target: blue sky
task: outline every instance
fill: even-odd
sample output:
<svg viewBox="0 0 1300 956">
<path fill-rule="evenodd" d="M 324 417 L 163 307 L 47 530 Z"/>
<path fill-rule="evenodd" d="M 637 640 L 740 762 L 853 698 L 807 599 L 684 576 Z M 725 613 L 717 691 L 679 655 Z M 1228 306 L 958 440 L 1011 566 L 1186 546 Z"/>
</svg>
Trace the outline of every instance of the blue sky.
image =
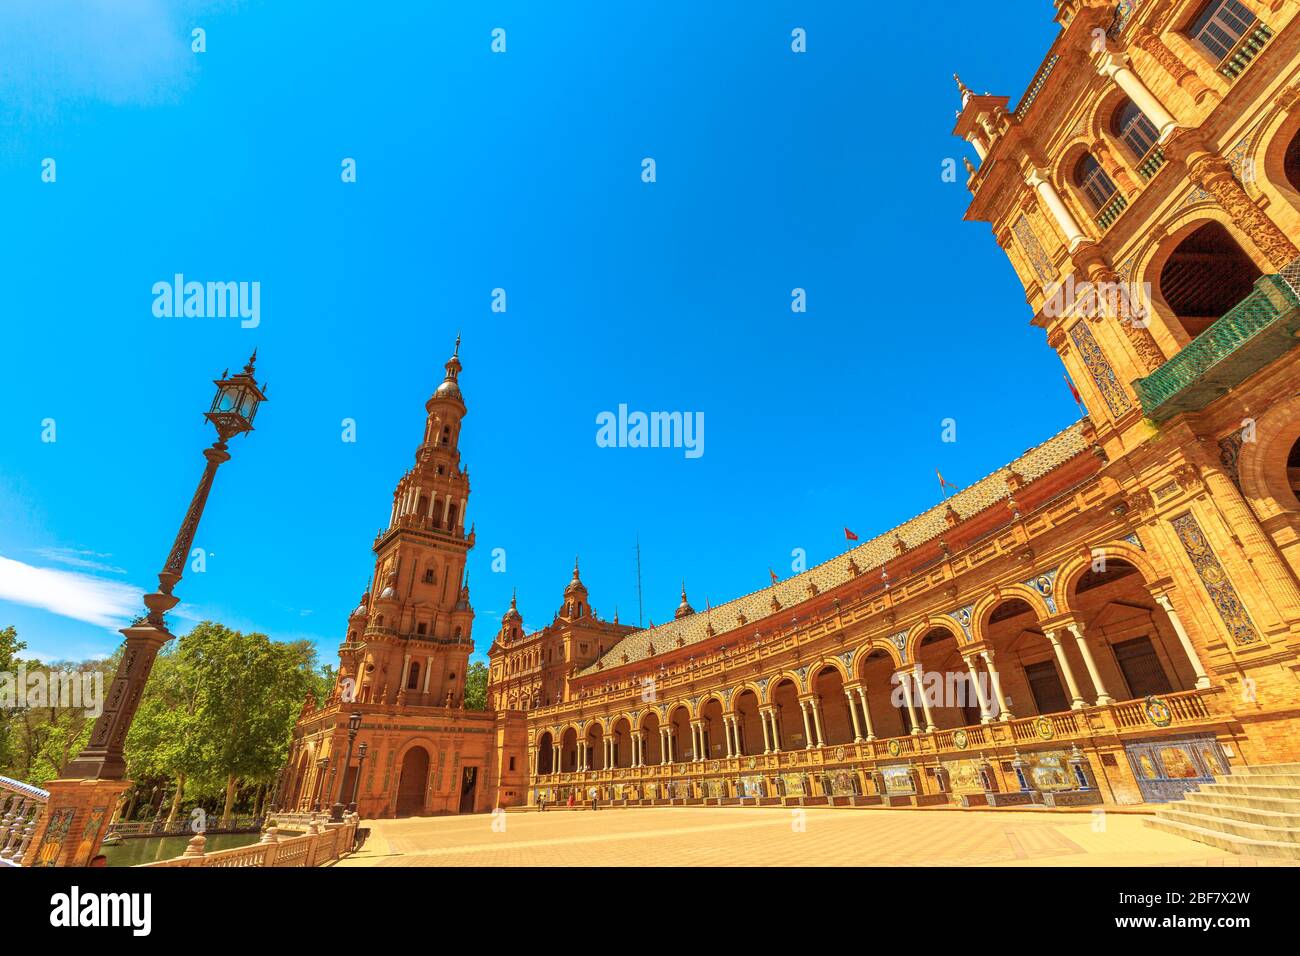
<svg viewBox="0 0 1300 956">
<path fill-rule="evenodd" d="M 977 35 L 962 4 L 937 5 L 912 29 L 862 3 L 332 3 L 10 0 L 0 7 L 0 180 L 4 201 L 4 372 L 0 386 L 0 626 L 13 623 L 35 654 L 73 658 L 108 652 L 165 558 L 213 437 L 203 418 L 217 373 L 242 365 L 255 345 L 271 399 L 219 474 L 196 544 L 211 554 L 206 571 L 181 581 L 175 631 L 206 616 L 281 638 L 312 637 L 330 659 L 372 568 L 371 544 L 422 433 L 424 406 L 460 329 L 468 415 L 460 445 L 474 485 L 468 513 L 478 532 L 470 568 L 478 656 L 486 650 L 514 586 L 528 627 L 544 626 L 558 606 L 576 553 L 597 612 L 636 621 L 635 539 L 640 534 L 646 619 L 669 619 L 683 578 L 695 606 L 724 601 L 789 573 L 796 547 L 814 564 L 842 550 L 844 525 L 867 539 L 938 501 L 935 468 L 959 486 L 974 481 L 1078 418 L 1058 367 L 986 225 L 961 222 L 969 195 L 940 172 L 965 146 L 949 135 L 958 101 L 952 71 L 977 89 L 1019 97 L 1057 31 L 1045 0 Z M 190 279 L 261 282 L 260 326 L 242 329 L 236 319 L 156 319 L 151 287 L 178 272 Z M 625 403 L 632 409 L 704 412 L 706 450 L 597 448 L 595 416 Z M 793 288 L 807 289 L 807 313 L 790 311 Z M 793 28 L 807 30 L 807 53 L 790 51 Z M 507 312 L 490 311 L 492 289 L 506 289 Z M 207 52 L 191 53 L 192 28 L 205 29 Z M 356 159 L 357 182 L 341 182 L 343 158 Z M 506 53 L 490 51 L 492 29 L 506 30 Z M 940 441 L 945 417 L 957 420 L 957 442 Z M 657 182 L 641 182 L 643 158 L 656 160 Z M 357 442 L 342 442 L 342 419 L 356 419 Z M 489 569 L 495 547 L 506 549 L 506 573 Z M 56 182 L 41 182 L 43 159 L 56 160 Z"/>
</svg>

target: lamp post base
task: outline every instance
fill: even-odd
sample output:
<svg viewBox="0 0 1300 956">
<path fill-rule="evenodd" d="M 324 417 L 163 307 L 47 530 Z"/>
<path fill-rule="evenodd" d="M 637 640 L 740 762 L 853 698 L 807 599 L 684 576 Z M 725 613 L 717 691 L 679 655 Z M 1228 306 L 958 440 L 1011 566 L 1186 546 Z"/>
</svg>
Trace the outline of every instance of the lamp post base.
<svg viewBox="0 0 1300 956">
<path fill-rule="evenodd" d="M 68 779 L 60 778 L 45 784 L 50 794 L 48 803 L 22 861 L 24 867 L 88 866 L 92 858 L 97 855 L 120 797 L 132 782 L 124 780 Z"/>
</svg>

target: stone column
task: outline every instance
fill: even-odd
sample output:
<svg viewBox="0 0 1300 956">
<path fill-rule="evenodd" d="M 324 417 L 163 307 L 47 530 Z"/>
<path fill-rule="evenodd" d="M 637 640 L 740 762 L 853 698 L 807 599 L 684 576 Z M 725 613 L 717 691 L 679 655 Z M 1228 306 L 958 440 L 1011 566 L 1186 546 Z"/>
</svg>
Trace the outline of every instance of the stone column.
<svg viewBox="0 0 1300 956">
<path fill-rule="evenodd" d="M 1205 466 L 1197 470 L 1213 500 L 1234 534 L 1240 538 L 1248 560 L 1262 578 L 1270 583 L 1266 592 L 1284 620 L 1291 621 L 1300 615 L 1300 592 L 1291 568 L 1279 557 L 1271 539 L 1266 536 L 1253 510 L 1249 507 L 1237 486 L 1224 470 L 1222 463 L 1214 456 L 1202 453 L 1201 459 Z"/>
<path fill-rule="evenodd" d="M 1075 638 L 1086 668 L 1098 695 L 1096 702 L 1097 707 L 1114 703 L 1114 698 L 1109 695 L 1102 680 L 1089 646 L 1084 636 L 1082 623 L 1071 623 L 1067 625 Z"/>
<path fill-rule="evenodd" d="M 911 734 L 918 735 L 921 731 L 921 723 L 918 718 L 912 693 L 910 673 L 907 669 L 897 671 L 895 676 L 901 688 L 911 724 Z"/>
<path fill-rule="evenodd" d="M 799 701 L 805 732 L 805 749 L 810 749 L 815 746 L 812 725 L 809 716 L 809 707 L 810 701 L 804 700 Z"/>
<path fill-rule="evenodd" d="M 971 684 L 976 695 L 980 711 L 982 724 L 987 724 L 991 722 L 992 718 L 990 711 L 989 701 L 985 693 L 975 665 L 975 655 L 964 658 L 969 672 Z"/>
<path fill-rule="evenodd" d="M 1151 92 L 1132 69 L 1128 54 L 1105 52 L 1099 58 L 1096 65 L 1099 73 L 1116 83 L 1158 130 L 1158 141 L 1163 142 L 1178 126 L 1176 120 Z"/>
<path fill-rule="evenodd" d="M 980 652 L 985 662 L 993 692 L 1001 712 L 1000 716 L 1003 721 L 1009 721 L 1015 718 L 1011 711 L 1010 704 L 1002 690 L 999 674 L 994 664 L 993 653 L 989 648 Z"/>
<path fill-rule="evenodd" d="M 1079 245 L 1089 241 L 1051 182 L 1047 171 L 1033 168 L 1026 175 L 1025 181 L 1039 196 L 1047 206 L 1066 238 L 1068 247 L 1072 253 Z"/>
<path fill-rule="evenodd" d="M 769 754 L 773 751 L 768 712 L 760 708 L 760 724 L 763 732 L 764 754 Z"/>
<path fill-rule="evenodd" d="M 862 713 L 867 731 L 866 740 L 873 741 L 876 737 L 864 686 L 859 685 L 856 689 L 861 705 Z"/>
<path fill-rule="evenodd" d="M 860 720 L 854 698 L 854 691 L 846 688 L 845 693 L 851 718 L 854 734 L 854 743 L 861 743 L 863 739 Z"/>
<path fill-rule="evenodd" d="M 562 757 L 562 749 L 559 743 L 553 745 L 553 772 L 557 774 L 562 772 L 562 765 L 561 761 Z"/>
<path fill-rule="evenodd" d="M 933 717 L 930 704 L 925 688 L 922 665 L 918 662 L 914 666 L 914 672 L 915 688 L 918 696 L 920 697 L 925 719 L 925 729 L 927 733 L 933 733 L 938 729 Z"/>
<path fill-rule="evenodd" d="M 815 697 L 809 700 L 809 707 L 813 716 L 814 728 L 816 735 L 817 747 L 825 747 L 825 741 L 821 718 L 820 700 Z"/>
<path fill-rule="evenodd" d="M 774 706 L 769 712 L 771 728 L 773 752 L 780 752 L 782 749 L 779 714 Z"/>
<path fill-rule="evenodd" d="M 1071 708 L 1076 710 L 1085 708 L 1086 704 L 1080 692 L 1074 675 L 1056 630 L 1047 630 L 1046 636 L 1051 644 L 1058 664 L 1064 676 L 1071 698 Z"/>
<path fill-rule="evenodd" d="M 1211 680 L 1203 665 L 1178 613 L 1174 608 L 1168 594 L 1160 594 L 1155 596 L 1157 603 L 1164 609 L 1191 664 L 1196 678 L 1195 689 L 1207 689 L 1211 687 Z"/>
</svg>

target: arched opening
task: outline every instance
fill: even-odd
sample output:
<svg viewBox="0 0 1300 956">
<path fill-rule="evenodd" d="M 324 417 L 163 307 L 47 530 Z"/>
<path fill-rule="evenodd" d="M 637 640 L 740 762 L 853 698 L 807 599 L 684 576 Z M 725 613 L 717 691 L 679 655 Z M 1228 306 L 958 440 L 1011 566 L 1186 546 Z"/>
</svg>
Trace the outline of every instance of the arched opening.
<svg viewBox="0 0 1300 956">
<path fill-rule="evenodd" d="M 854 741 L 854 732 L 848 699 L 845 694 L 843 678 L 834 666 L 825 666 L 814 676 L 812 686 L 817 696 L 817 700 L 823 732 L 823 744 L 828 745 L 844 744 Z"/>
<path fill-rule="evenodd" d="M 302 797 L 303 786 L 309 771 L 309 761 L 307 755 L 303 754 L 298 763 L 291 798 L 287 805 L 291 808 L 300 808 Z"/>
<path fill-rule="evenodd" d="M 759 699 L 752 689 L 745 689 L 737 695 L 734 707 L 738 726 L 739 755 L 761 754 L 765 750 L 763 730 L 761 720 Z"/>
<path fill-rule="evenodd" d="M 644 748 L 643 761 L 644 765 L 651 766 L 663 764 L 662 740 L 660 721 L 657 712 L 649 711 L 640 723 L 640 730 L 644 737 Z"/>
<path fill-rule="evenodd" d="M 720 758 L 727 755 L 726 736 L 724 725 L 722 705 L 716 698 L 712 698 L 706 702 L 701 710 L 701 716 L 704 726 L 704 757 L 709 758 Z"/>
<path fill-rule="evenodd" d="M 1160 293 L 1187 335 L 1193 339 L 1253 291 L 1254 283 L 1262 274 L 1251 258 L 1232 237 L 1224 226 L 1215 220 L 1202 225 L 1181 241 L 1162 267 L 1159 280 Z"/>
<path fill-rule="evenodd" d="M 1099 214 L 1116 193 L 1116 186 L 1102 168 L 1099 162 L 1089 153 L 1084 153 L 1075 165 L 1073 176 L 1074 183 L 1086 199 L 1092 213 Z"/>
<path fill-rule="evenodd" d="M 1300 507 L 1300 439 L 1292 446 L 1289 453 L 1286 466 L 1288 486 L 1296 499 L 1295 506 Z"/>
<path fill-rule="evenodd" d="M 990 708 L 998 716 L 1004 716 L 997 698 L 996 687 L 1001 686 L 1007 709 L 1014 718 L 1061 712 L 1071 709 L 1071 698 L 1050 642 L 1038 625 L 1037 613 L 1028 602 L 1020 598 L 1008 598 L 993 608 L 988 616 L 985 631 L 985 642 L 993 651 L 993 668 L 999 677 L 995 685 L 990 672 L 986 672 L 986 689 L 990 699 Z"/>
<path fill-rule="evenodd" d="M 586 760 L 585 765 L 588 770 L 606 770 L 605 759 L 604 736 L 603 729 L 598 721 L 594 721 L 587 729 L 584 739 L 586 750 Z"/>
<path fill-rule="evenodd" d="M 563 733 L 561 739 L 561 761 L 560 772 L 565 773 L 575 772 L 578 764 L 578 739 L 576 730 L 570 726 Z"/>
<path fill-rule="evenodd" d="M 536 758 L 537 774 L 541 775 L 554 773 L 554 738 L 549 731 L 542 734 L 537 745 Z"/>
<path fill-rule="evenodd" d="M 425 810 L 425 798 L 429 774 L 429 754 L 423 747 L 418 745 L 412 747 L 403 758 L 400 775 L 395 813 L 399 816 L 421 815 Z"/>
<path fill-rule="evenodd" d="M 1287 182 L 1296 192 L 1300 194 L 1300 129 L 1298 129 L 1285 150 L 1283 161 L 1283 173 Z"/>
<path fill-rule="evenodd" d="M 1195 688 L 1195 670 L 1166 613 L 1147 590 L 1141 572 L 1131 563 L 1111 556 L 1082 574 L 1072 587 L 1070 600 L 1077 619 L 1084 623 L 1083 632 L 1102 686 L 1097 688 L 1086 669 L 1075 668 L 1075 676 L 1089 705 L 1103 696 L 1119 700 L 1141 699 L 1148 696 Z M 1192 626 L 1190 615 L 1184 617 L 1185 626 Z"/>
<path fill-rule="evenodd" d="M 1111 129 L 1113 133 L 1128 149 L 1136 161 L 1142 162 L 1156 145 L 1159 133 L 1155 126 L 1131 99 L 1125 99 L 1119 105 L 1112 116 Z"/>
<path fill-rule="evenodd" d="M 786 751 L 804 749 L 809 743 L 802 714 L 798 701 L 798 691 L 793 681 L 787 678 L 780 681 L 775 687 L 771 696 L 776 710 L 779 739 L 779 750 Z"/>
<path fill-rule="evenodd" d="M 970 681 L 969 672 L 961 654 L 957 638 L 951 630 L 938 626 L 925 634 L 918 643 L 917 660 L 921 665 L 923 676 L 922 692 L 925 696 L 937 729 L 949 729 L 981 723 L 981 715 L 978 696 Z M 923 719 L 924 710 L 919 699 L 916 706 Z"/>
<path fill-rule="evenodd" d="M 670 713 L 669 724 L 671 731 L 671 747 L 670 758 L 672 762 L 687 761 L 694 758 L 689 712 L 685 706 L 679 706 Z"/>
<path fill-rule="evenodd" d="M 867 703 L 863 719 L 871 725 L 863 728 L 868 737 L 874 731 L 875 737 L 884 738 L 909 735 L 912 729 L 907 711 L 897 690 L 898 686 L 893 678 L 896 668 L 893 658 L 885 651 L 878 648 L 870 651 L 860 662 L 859 671 Z"/>
<path fill-rule="evenodd" d="M 417 690 L 420 685 L 420 664 L 416 661 L 412 661 L 410 665 L 406 687 L 409 690 Z"/>
<path fill-rule="evenodd" d="M 613 744 L 613 767 L 631 767 L 633 752 L 632 748 L 631 727 L 630 721 L 626 718 L 620 718 L 613 726 L 611 733 Z"/>
</svg>

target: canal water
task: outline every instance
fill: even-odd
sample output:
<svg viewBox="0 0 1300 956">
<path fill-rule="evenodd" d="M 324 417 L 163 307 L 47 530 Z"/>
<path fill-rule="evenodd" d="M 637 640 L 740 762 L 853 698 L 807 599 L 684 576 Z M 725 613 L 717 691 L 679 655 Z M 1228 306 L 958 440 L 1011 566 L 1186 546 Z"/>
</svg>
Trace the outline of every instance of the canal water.
<svg viewBox="0 0 1300 956">
<path fill-rule="evenodd" d="M 104 846 L 101 851 L 106 857 L 108 866 L 113 867 L 132 866 L 174 858 L 183 855 L 191 836 L 178 836 L 126 838 L 117 846 Z M 205 853 L 249 845 L 260 841 L 261 833 L 248 833 L 207 835 Z"/>
</svg>

